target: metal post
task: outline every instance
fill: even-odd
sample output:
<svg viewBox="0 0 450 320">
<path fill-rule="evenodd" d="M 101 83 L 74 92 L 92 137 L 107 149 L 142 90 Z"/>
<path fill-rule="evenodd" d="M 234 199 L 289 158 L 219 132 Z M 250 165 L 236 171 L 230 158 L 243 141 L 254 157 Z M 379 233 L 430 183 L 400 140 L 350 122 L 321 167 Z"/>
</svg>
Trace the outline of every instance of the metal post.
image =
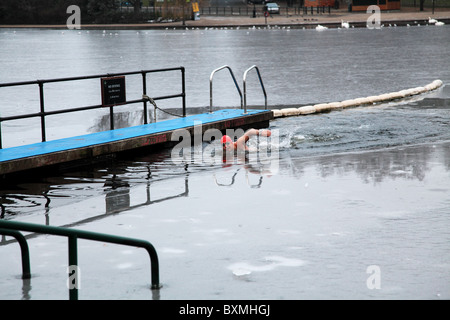
<svg viewBox="0 0 450 320">
<path fill-rule="evenodd" d="M 68 228 L 49 226 L 13 221 L 0 220 L 0 234 L 18 230 L 64 236 L 68 237 L 69 261 L 69 266 L 75 267 L 76 277 L 75 286 L 72 288 L 70 281 L 70 273 L 69 276 L 69 289 L 70 299 L 74 300 L 78 298 L 79 278 L 79 274 L 77 256 L 77 239 L 79 238 L 89 240 L 106 242 L 131 246 L 145 248 L 150 257 L 151 269 L 151 289 L 156 290 L 162 287 L 159 281 L 159 263 L 157 253 L 152 244 L 147 241 L 143 240 L 122 237 Z"/>
<path fill-rule="evenodd" d="M 28 245 L 26 240 L 24 236 L 19 232 L 16 238 L 19 243 L 21 249 L 22 263 L 22 279 L 30 279 L 31 277 L 30 262 L 30 258 Z"/>
<path fill-rule="evenodd" d="M 39 81 L 38 83 L 39 87 L 40 101 L 40 108 L 41 126 L 41 130 L 42 142 L 46 141 L 45 119 L 45 115 L 44 98 L 43 86 L 43 82 Z"/>
<path fill-rule="evenodd" d="M 108 109 L 110 109 L 110 130 L 114 130 L 114 115 L 113 106 L 112 106 Z"/>
<path fill-rule="evenodd" d="M 186 117 L 186 101 L 185 84 L 185 68 L 183 67 L 181 67 L 182 79 L 182 97 L 183 113 L 183 117 Z"/>
<path fill-rule="evenodd" d="M 75 235 L 70 235 L 72 236 L 68 236 L 68 253 L 69 257 L 68 261 L 69 267 L 69 272 L 70 272 L 72 266 L 78 267 L 77 250 L 77 236 Z M 78 270 L 75 269 L 74 273 L 75 279 L 75 283 L 71 283 L 71 274 L 69 273 L 69 280 L 68 284 L 69 288 L 69 299 L 72 300 L 78 300 L 78 284 L 79 286 L 78 277 L 79 277 Z"/>
<path fill-rule="evenodd" d="M 26 239 L 19 231 L 4 229 L 0 229 L 0 234 L 7 235 L 14 237 L 19 244 L 20 245 L 22 262 L 22 279 L 30 279 L 31 277 L 30 262 L 29 250 L 28 245 Z"/>
<path fill-rule="evenodd" d="M 151 284 L 151 289 L 153 290 L 157 290 L 161 288 L 162 286 L 159 281 L 159 263 L 157 254 L 155 248 L 149 243 L 144 246 L 142 246 L 147 252 L 149 255 L 150 260 Z"/>
<path fill-rule="evenodd" d="M 143 101 L 144 117 L 144 124 L 148 124 L 147 107 L 147 100 L 145 100 Z M 142 76 L 143 90 L 143 95 L 147 95 L 146 88 L 146 73 L 144 72 L 142 72 Z"/>
<path fill-rule="evenodd" d="M 1 119 L 0 121 L 0 149 L 2 149 L 2 141 L 1 126 Z"/>
</svg>

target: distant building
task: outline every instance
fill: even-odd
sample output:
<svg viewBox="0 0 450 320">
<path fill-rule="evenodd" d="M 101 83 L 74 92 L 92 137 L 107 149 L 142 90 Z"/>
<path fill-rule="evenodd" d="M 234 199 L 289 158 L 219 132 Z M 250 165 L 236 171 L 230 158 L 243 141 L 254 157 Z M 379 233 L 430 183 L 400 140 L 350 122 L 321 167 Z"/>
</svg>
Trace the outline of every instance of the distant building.
<svg viewBox="0 0 450 320">
<path fill-rule="evenodd" d="M 371 5 L 375 5 L 379 6 L 380 10 L 398 10 L 402 7 L 401 6 L 400 0 L 351 0 L 352 2 L 352 11 L 366 11 L 369 6 Z"/>
<path fill-rule="evenodd" d="M 335 5 L 335 0 L 304 0 L 304 6 L 307 7 L 327 7 L 329 6 L 334 7 Z"/>
<path fill-rule="evenodd" d="M 366 11 L 370 5 L 376 5 L 380 7 L 380 10 L 397 10 L 401 8 L 400 0 L 304 0 L 304 6 L 307 7 L 329 7 L 327 6 L 335 7 L 340 4 L 338 2 L 342 5 L 351 3 L 352 11 Z"/>
</svg>

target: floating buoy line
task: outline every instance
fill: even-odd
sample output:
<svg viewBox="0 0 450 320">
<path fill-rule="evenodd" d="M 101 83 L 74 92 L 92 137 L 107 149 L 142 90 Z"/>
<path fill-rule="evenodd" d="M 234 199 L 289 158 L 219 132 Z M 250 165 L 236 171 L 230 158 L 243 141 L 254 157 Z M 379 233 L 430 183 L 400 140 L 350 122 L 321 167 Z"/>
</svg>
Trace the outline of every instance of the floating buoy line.
<svg viewBox="0 0 450 320">
<path fill-rule="evenodd" d="M 275 118 L 282 117 L 305 115 L 332 111 L 350 107 L 356 107 L 366 105 L 371 105 L 402 99 L 409 97 L 414 96 L 435 90 L 443 85 L 442 80 L 436 80 L 425 86 L 402 90 L 397 92 L 387 93 L 376 96 L 370 96 L 362 98 L 351 99 L 338 102 L 323 103 L 319 104 L 303 106 L 298 108 L 294 108 L 276 109 L 272 110 Z"/>
</svg>

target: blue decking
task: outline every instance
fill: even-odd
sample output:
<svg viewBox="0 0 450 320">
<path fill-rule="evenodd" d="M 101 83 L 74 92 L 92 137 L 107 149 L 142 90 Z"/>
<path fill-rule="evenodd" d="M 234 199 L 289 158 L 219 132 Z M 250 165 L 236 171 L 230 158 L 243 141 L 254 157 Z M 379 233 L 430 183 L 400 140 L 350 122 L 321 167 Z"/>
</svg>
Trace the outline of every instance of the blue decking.
<svg viewBox="0 0 450 320">
<path fill-rule="evenodd" d="M 102 144 L 106 144 L 128 139 L 171 131 L 179 129 L 192 127 L 196 125 L 202 124 L 221 123 L 238 118 L 249 119 L 256 115 L 263 113 L 267 113 L 267 110 L 249 110 L 245 115 L 242 109 L 226 109 L 208 113 L 200 114 L 143 125 L 94 133 L 90 134 L 55 140 L 15 147 L 0 149 L 0 164 L 3 163 L 20 159 L 39 156 L 53 153 L 71 150 L 89 147 Z"/>
</svg>

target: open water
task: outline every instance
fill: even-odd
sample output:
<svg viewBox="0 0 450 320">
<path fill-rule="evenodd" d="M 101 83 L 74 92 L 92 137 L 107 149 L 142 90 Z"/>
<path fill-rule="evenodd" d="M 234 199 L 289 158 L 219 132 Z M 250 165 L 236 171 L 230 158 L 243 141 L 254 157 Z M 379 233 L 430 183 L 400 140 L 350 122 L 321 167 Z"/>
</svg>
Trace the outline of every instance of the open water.
<svg viewBox="0 0 450 320">
<path fill-rule="evenodd" d="M 357 29 L 293 30 L 273 26 L 269 29 L 121 30 L 74 30 L 2 29 L 0 35 L 0 82 L 10 82 L 184 66 L 186 70 L 187 107 L 191 114 L 209 107 L 209 76 L 213 69 L 229 64 L 239 81 L 247 68 L 257 64 L 264 82 L 270 108 L 336 101 L 385 93 L 425 85 L 437 79 L 444 81 L 444 88 L 412 99 L 315 115 L 278 119 L 271 122 L 270 128 L 279 139 L 271 142 L 278 152 L 276 160 L 265 166 L 236 159 L 228 164 L 199 162 L 195 154 L 184 162 L 173 162 L 170 150 L 135 156 L 43 178 L 31 178 L 0 186 L 1 218 L 77 228 L 144 239 L 154 244 L 160 256 L 162 289 L 157 293 L 149 290 L 148 258 L 141 250 L 107 244 L 79 241 L 79 259 L 82 276 L 80 299 L 444 299 L 450 298 L 450 127 L 450 31 L 449 26 L 384 27 L 380 30 Z M 29 240 L 33 277 L 30 284 L 20 280 L 20 258 L 18 246 L 3 237 L 0 249 L 0 299 L 64 299 L 68 297 L 66 283 L 67 239 L 39 236 Z M 100 85 L 96 80 L 60 85 L 49 85 L 45 97 L 48 109 L 100 104 Z M 107 129 L 106 113 L 97 111 L 57 117 L 48 121 L 50 140 Z M 7 115 L 39 111 L 39 98 L 36 87 L 0 89 L 0 114 Z M 38 119 L 2 123 L 2 140 L 5 147 L 38 142 L 40 138 Z M 214 107 L 239 107 L 239 97 L 228 73 L 220 72 L 214 77 Z M 179 89 L 179 78 L 162 77 L 149 80 L 149 96 L 171 94 Z M 263 96 L 255 75 L 248 77 L 248 103 L 254 106 L 263 105 Z M 122 126 L 138 124 L 142 118 L 139 109 L 123 108 L 120 118 Z M 140 95 L 138 81 L 131 78 L 127 80 L 127 98 Z M 160 107 L 177 111 L 177 102 Z"/>
</svg>

